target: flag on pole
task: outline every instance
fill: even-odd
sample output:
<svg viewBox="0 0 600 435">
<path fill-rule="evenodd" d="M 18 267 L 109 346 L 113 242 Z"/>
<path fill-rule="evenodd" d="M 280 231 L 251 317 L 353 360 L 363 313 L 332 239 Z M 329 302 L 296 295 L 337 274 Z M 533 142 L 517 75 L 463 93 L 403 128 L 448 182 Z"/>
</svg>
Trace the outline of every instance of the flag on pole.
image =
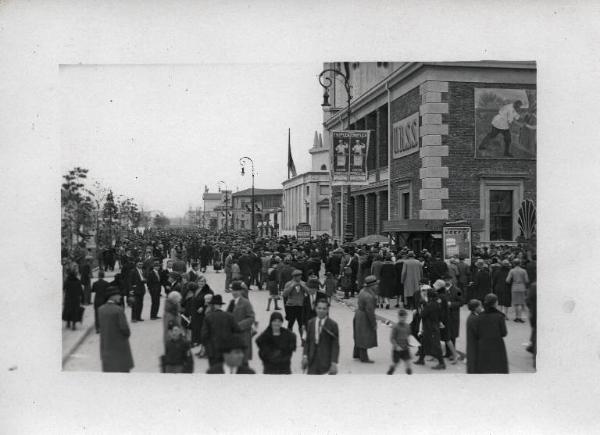
<svg viewBox="0 0 600 435">
<path fill-rule="evenodd" d="M 290 172 L 292 177 L 295 177 L 297 174 L 295 165 L 292 157 L 291 148 L 290 133 L 290 129 L 288 129 L 288 180 L 290 177 Z"/>
</svg>

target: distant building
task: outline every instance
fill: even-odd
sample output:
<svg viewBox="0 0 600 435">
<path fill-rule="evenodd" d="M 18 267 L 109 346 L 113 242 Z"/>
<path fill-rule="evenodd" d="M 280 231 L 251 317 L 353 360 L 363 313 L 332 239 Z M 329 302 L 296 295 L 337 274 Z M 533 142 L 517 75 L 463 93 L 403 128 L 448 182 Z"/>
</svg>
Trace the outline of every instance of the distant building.
<svg viewBox="0 0 600 435">
<path fill-rule="evenodd" d="M 255 206 L 255 231 L 259 234 L 278 234 L 282 209 L 282 199 L 283 193 L 282 189 L 262 189 L 254 188 Z M 234 230 L 251 230 L 251 217 L 252 189 L 249 188 L 232 194 L 232 210 L 231 208 L 233 227 Z"/>
<path fill-rule="evenodd" d="M 204 228 L 215 230 L 220 230 L 225 229 L 226 221 L 227 221 L 230 229 L 232 226 L 232 215 L 230 210 L 231 206 L 231 191 L 226 191 L 224 190 L 216 193 L 212 193 L 205 190 L 202 198 L 203 200 L 203 211 L 201 215 L 201 219 L 200 226 Z M 227 220 L 225 215 L 226 211 L 230 214 Z"/>
<path fill-rule="evenodd" d="M 298 223 L 307 223 L 311 225 L 311 235 L 331 234 L 330 189 L 329 160 L 329 147 L 324 147 L 321 136 L 315 132 L 313 146 L 309 151 L 312 160 L 311 171 L 300 174 L 287 180 L 283 181 L 283 216 L 280 235 L 295 235 Z"/>
</svg>

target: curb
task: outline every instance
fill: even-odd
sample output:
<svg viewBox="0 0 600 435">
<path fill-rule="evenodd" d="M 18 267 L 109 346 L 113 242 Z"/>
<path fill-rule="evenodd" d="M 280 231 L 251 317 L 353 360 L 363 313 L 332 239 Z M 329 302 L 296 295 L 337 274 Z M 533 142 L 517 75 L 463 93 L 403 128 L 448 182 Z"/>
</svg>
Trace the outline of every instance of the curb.
<svg viewBox="0 0 600 435">
<path fill-rule="evenodd" d="M 63 369 L 66 362 L 80 346 L 90 334 L 91 332 L 95 330 L 95 326 L 96 325 L 92 324 L 83 333 L 80 337 L 68 351 L 63 355 L 62 360 L 62 365 Z"/>
</svg>

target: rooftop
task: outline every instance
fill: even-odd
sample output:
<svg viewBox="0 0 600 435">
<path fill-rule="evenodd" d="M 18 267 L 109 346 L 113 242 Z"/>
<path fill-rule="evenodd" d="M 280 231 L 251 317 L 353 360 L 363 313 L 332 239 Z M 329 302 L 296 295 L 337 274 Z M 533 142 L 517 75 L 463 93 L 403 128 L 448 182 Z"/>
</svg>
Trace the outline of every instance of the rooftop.
<svg viewBox="0 0 600 435">
<path fill-rule="evenodd" d="M 263 189 L 255 188 L 254 191 L 255 196 L 263 195 L 283 195 L 283 189 Z M 235 197 L 244 196 L 251 196 L 252 192 L 252 188 L 248 188 L 234 193 L 231 195 Z"/>
</svg>

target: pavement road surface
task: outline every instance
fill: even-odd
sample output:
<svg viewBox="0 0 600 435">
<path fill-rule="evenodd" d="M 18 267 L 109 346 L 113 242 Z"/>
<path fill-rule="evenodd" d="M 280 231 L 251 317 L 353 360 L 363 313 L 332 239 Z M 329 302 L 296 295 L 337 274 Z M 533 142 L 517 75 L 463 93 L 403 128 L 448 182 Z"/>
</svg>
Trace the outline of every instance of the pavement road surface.
<svg viewBox="0 0 600 435">
<path fill-rule="evenodd" d="M 336 321 L 340 328 L 340 357 L 338 367 L 340 374 L 385 374 L 391 362 L 390 325 L 385 323 L 396 320 L 396 309 L 377 309 L 378 320 L 378 347 L 369 350 L 369 355 L 374 364 L 362 363 L 352 358 L 353 345 L 352 326 L 354 314 L 351 301 L 341 301 L 333 300 L 330 310 L 330 317 Z M 144 322 L 130 323 L 131 333 L 130 342 L 135 366 L 133 372 L 159 372 L 159 358 L 163 351 L 162 335 L 163 331 L 163 320 L 149 320 L 150 298 L 146 292 L 142 317 Z M 99 348 L 99 335 L 92 329 L 89 334 L 79 333 L 83 340 L 71 353 L 65 356 L 63 371 L 101 371 Z M 506 342 L 511 372 L 534 372 L 531 356 L 526 352 L 524 347 L 528 340 L 530 331 L 529 325 L 507 322 L 508 332 Z M 266 327 L 271 313 L 266 311 L 268 292 L 253 289 L 248 296 L 254 308 L 260 334 Z M 232 299 L 231 295 L 224 292 L 225 273 L 216 273 L 210 267 L 205 275 L 210 286 L 217 294 L 221 294 L 226 304 Z M 447 369 L 439 371 L 430 370 L 436 362 L 432 361 L 423 366 L 413 366 L 414 374 L 465 373 L 465 363 L 461 361 L 454 365 L 447 363 Z M 294 331 L 297 336 L 297 349 L 292 358 L 292 373 L 301 374 L 302 346 L 296 325 Z M 457 341 L 457 349 L 464 352 L 464 325 L 468 313 L 464 307 L 461 313 L 461 327 L 460 336 Z M 262 373 L 262 364 L 257 355 L 257 347 L 253 340 L 253 358 L 249 365 L 258 373 Z M 208 359 L 195 357 L 195 373 L 205 373 L 208 368 Z M 63 346 L 74 341 L 73 332 L 65 329 L 63 333 Z M 87 310 L 88 323 L 83 328 L 93 328 L 93 308 L 89 306 Z M 403 369 L 399 364 L 396 374 L 401 375 L 405 373 Z M 161 317 L 165 299 L 163 295 L 159 312 Z M 125 311 L 129 322 L 131 314 L 129 307 Z M 412 355 L 416 352 L 416 348 L 411 348 Z"/>
</svg>

